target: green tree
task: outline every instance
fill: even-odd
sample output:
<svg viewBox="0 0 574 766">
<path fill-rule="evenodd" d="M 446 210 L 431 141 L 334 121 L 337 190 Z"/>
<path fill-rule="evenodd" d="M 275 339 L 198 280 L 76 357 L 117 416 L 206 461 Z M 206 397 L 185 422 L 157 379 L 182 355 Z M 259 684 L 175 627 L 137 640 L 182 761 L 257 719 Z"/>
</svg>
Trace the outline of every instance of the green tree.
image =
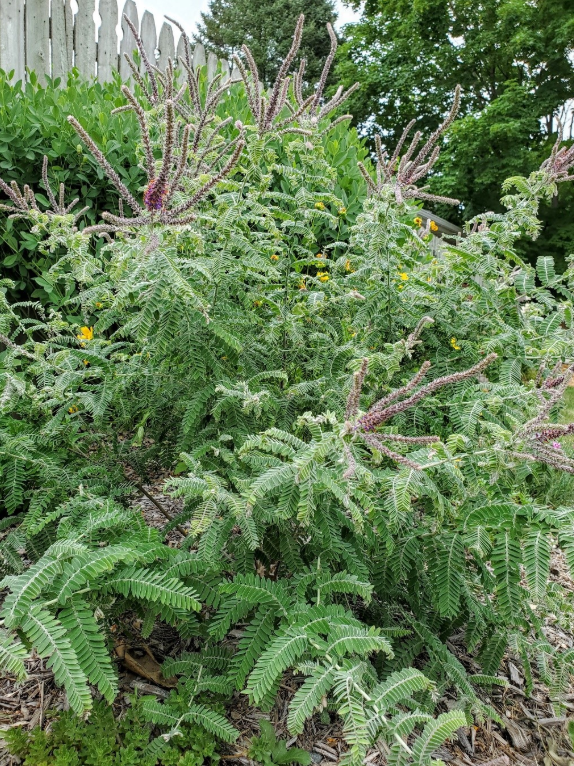
<svg viewBox="0 0 574 766">
<path fill-rule="evenodd" d="M 335 22 L 336 16 L 333 0 L 318 0 L 311 4 L 301 0 L 266 0 L 256 3 L 251 0 L 211 0 L 208 13 L 202 13 L 203 23 L 199 25 L 198 39 L 221 57 L 230 57 L 239 51 L 244 43 L 249 46 L 259 70 L 262 81 L 268 86 L 275 78 L 281 64 L 290 47 L 296 22 L 301 13 L 305 13 L 305 23 L 299 57 L 306 59 L 306 81 L 315 83 L 319 78 L 324 61 L 324 52 L 329 49 L 329 38 L 325 24 Z"/>
<path fill-rule="evenodd" d="M 360 22 L 345 27 L 346 41 L 340 50 L 338 76 L 347 84 L 359 80 L 364 86 L 352 96 L 350 110 L 371 138 L 378 132 L 392 146 L 408 122 L 416 115 L 423 131 L 434 131 L 451 102 L 456 84 L 462 85 L 461 119 L 451 129 L 448 143 L 430 185 L 435 192 L 452 196 L 454 189 L 463 202 L 459 211 L 438 210 L 452 219 L 466 219 L 485 209 L 501 210 L 498 190 L 505 177 L 531 172 L 549 152 L 558 124 L 556 119 L 574 93 L 574 65 L 571 55 L 574 45 L 574 6 L 567 0 L 541 0 L 533 4 L 527 0 L 367 0 Z M 574 208 L 574 198 L 569 190 L 544 209 L 545 228 L 543 236 L 559 257 L 574 249 L 574 232 L 557 231 Z"/>
</svg>

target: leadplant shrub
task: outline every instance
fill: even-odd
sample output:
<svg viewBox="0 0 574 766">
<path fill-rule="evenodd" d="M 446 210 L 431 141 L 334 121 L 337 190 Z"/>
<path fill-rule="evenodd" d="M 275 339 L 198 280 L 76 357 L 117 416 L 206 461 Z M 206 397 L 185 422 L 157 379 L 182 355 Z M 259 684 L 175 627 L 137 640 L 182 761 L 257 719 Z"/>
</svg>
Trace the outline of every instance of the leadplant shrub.
<svg viewBox="0 0 574 766">
<path fill-rule="evenodd" d="M 377 146 L 376 170 L 357 165 L 369 192 L 347 238 L 340 237 L 348 206 L 329 146 L 344 124 L 341 91 L 327 104 L 322 93 L 332 56 L 313 95 L 303 99 L 304 68 L 288 76 L 300 40 L 301 22 L 275 85 L 262 94 L 248 48 L 238 63 L 244 85 L 210 84 L 185 61 L 185 83 L 152 67 L 141 50 L 146 76 L 133 67 L 140 98 L 125 84 L 126 111 L 134 112 L 142 133 L 136 149 L 146 186 L 128 186 L 77 119 L 68 118 L 120 196 L 119 210 L 80 230 L 69 202 L 50 191 L 47 210 L 28 188 L 0 182 L 11 215 L 29 221 L 46 246 L 63 252 L 49 273 L 71 296 L 61 312 L 35 306 L 34 319 L 4 297 L 0 317 L 2 356 L 1 488 L 12 528 L 0 548 L 5 575 L 1 656 L 11 673 L 24 673 L 23 659 L 31 646 L 48 661 L 77 713 L 90 708 L 89 680 L 109 700 L 115 695 L 115 672 L 105 645 L 109 626 L 127 612 L 141 615 L 144 638 L 159 620 L 176 627 L 191 644 L 179 658 L 166 658 L 162 672 L 181 679 L 167 701 L 143 700 L 143 716 L 168 728 L 167 741 L 191 721 L 230 743 L 237 737 L 208 692 L 229 698 L 235 688 L 264 710 L 271 710 L 284 672 L 295 673 L 302 682 L 289 704 L 288 725 L 294 735 L 317 710 L 340 715 L 348 747 L 344 762 L 358 765 L 378 737 L 388 742 L 391 764 L 428 764 L 442 741 L 475 717 L 495 716 L 480 688 L 506 682 L 496 675 L 505 650 L 523 664 L 528 693 L 533 686 L 533 658 L 558 707 L 571 669 L 571 653 L 551 646 L 542 629 L 552 546 L 555 542 L 574 566 L 573 508 L 569 506 L 574 459 L 567 439 L 574 426 L 558 424 L 561 397 L 572 375 L 572 267 L 559 276 L 546 255 L 529 267 L 514 252 L 518 236 L 538 234 L 537 206 L 570 178 L 574 150 L 559 147 L 532 176 L 507 181 L 504 214 L 487 213 L 472 220 L 455 244 L 432 245 L 432 226 L 423 227 L 417 202 L 431 197 L 419 183 L 437 160 L 440 135 L 455 117 L 456 102 L 442 127 L 425 142 L 408 127 L 398 147 L 388 154 Z M 172 548 L 128 504 L 139 484 L 158 465 L 172 469 L 166 490 L 182 500 L 182 511 L 164 527 L 183 531 L 179 548 Z M 251 115 L 232 120 L 218 113 L 218 104 L 230 88 L 242 88 Z M 483 672 L 471 674 L 451 651 L 451 636 L 476 655 Z M 447 691 L 458 699 L 449 713 L 435 707 Z M 241 629 L 231 658 L 220 642 Z"/>
<path fill-rule="evenodd" d="M 74 115 L 104 151 L 121 178 L 129 185 L 136 188 L 144 182 L 144 171 L 137 161 L 138 126 L 134 115 L 110 116 L 112 110 L 126 103 L 118 74 L 105 85 L 82 78 L 76 70 L 71 71 L 66 80 L 47 78 L 41 83 L 32 71 L 28 82 L 15 81 L 0 69 L 0 174 L 6 182 L 25 183 L 36 189 L 39 203 L 49 205 L 42 176 L 42 161 L 45 156 L 49 157 L 52 186 L 66 183 L 69 201 L 78 196 L 87 209 L 79 222 L 80 227 L 95 224 L 103 211 L 119 212 L 117 196 L 96 160 L 83 146 L 72 127 L 61 116 Z M 3 274 L 15 283 L 9 290 L 12 300 L 37 300 L 45 306 L 74 310 L 66 301 L 71 295 L 62 291 L 62 284 L 52 281 L 49 269 L 63 252 L 42 248 L 42 238 L 35 235 L 26 224 L 10 219 L 7 211 L 0 211 L 0 259 Z M 346 213 L 340 222 L 339 237 L 348 241 L 350 227 L 362 205 L 367 190 L 357 167 L 357 161 L 364 160 L 367 153 L 355 131 L 344 125 L 332 132 L 324 150 L 337 174 L 336 194 L 345 199 Z M 234 119 L 249 120 L 249 106 L 243 88 L 237 86 L 226 89 L 216 107 L 222 120 L 232 115 Z M 283 145 L 279 140 L 273 147 L 281 154 Z M 280 191 L 281 179 L 276 180 Z M 205 66 L 201 74 L 205 80 Z"/>
</svg>

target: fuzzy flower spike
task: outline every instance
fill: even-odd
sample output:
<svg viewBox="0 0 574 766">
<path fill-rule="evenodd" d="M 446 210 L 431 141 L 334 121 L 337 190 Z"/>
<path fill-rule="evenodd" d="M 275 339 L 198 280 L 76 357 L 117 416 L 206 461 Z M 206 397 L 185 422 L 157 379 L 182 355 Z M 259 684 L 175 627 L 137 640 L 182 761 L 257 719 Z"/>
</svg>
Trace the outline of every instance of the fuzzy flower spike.
<svg viewBox="0 0 574 766">
<path fill-rule="evenodd" d="M 24 185 L 21 191 L 15 180 L 9 185 L 0 178 L 0 189 L 6 194 L 13 204 L 12 205 L 0 204 L 0 209 L 11 213 L 10 218 L 21 218 L 28 217 L 32 211 L 43 212 L 50 217 L 70 215 L 80 199 L 76 198 L 66 206 L 64 199 L 65 195 L 65 184 L 60 184 L 57 200 L 48 181 L 48 157 L 44 156 L 42 168 L 42 176 L 43 184 L 50 202 L 50 208 L 44 211 L 40 210 L 34 193 L 28 185 Z M 78 220 L 89 208 L 87 206 L 73 214 L 73 231 L 77 230 L 76 224 Z"/>
<path fill-rule="evenodd" d="M 422 146 L 418 149 L 421 139 L 421 131 L 416 131 L 406 151 L 401 155 L 409 133 L 416 122 L 413 120 L 407 125 L 394 151 L 390 156 L 382 148 L 380 137 L 376 135 L 377 175 L 376 183 L 371 177 L 362 162 L 358 163 L 359 168 L 367 183 L 369 194 L 379 194 L 385 185 L 393 185 L 397 203 L 401 204 L 404 200 L 414 199 L 458 205 L 460 200 L 431 194 L 426 191 L 426 187 L 417 187 L 416 183 L 428 174 L 436 162 L 440 153 L 439 140 L 453 122 L 458 112 L 460 101 L 460 86 L 456 86 L 452 107 L 445 120 Z"/>
<path fill-rule="evenodd" d="M 149 77 L 150 88 L 142 79 L 144 96 L 158 115 L 163 132 L 162 156 L 159 162 L 155 160 L 146 110 L 126 85 L 121 89 L 129 103 L 113 112 L 134 111 L 139 123 L 145 160 L 147 182 L 141 204 L 122 181 L 103 153 L 76 119 L 71 116 L 67 119 L 89 149 L 120 195 L 120 201 L 128 204 L 134 214 L 127 218 L 120 209 L 120 216 L 105 211 L 102 215 L 105 223 L 86 229 L 88 233 L 103 233 L 141 226 L 156 222 L 162 225 L 180 226 L 189 224 L 195 217 L 192 210 L 237 164 L 245 143 L 242 123 L 236 123 L 238 135 L 229 141 L 223 140 L 219 133 L 229 120 L 220 121 L 215 128 L 210 125 L 215 119 L 215 110 L 225 87 L 215 87 L 213 80 L 208 89 L 205 104 L 198 98 L 198 77 L 188 77 L 188 83 L 175 92 L 176 77 L 171 60 L 163 73 L 144 60 L 142 43 L 134 27 L 133 33 Z M 183 179 L 195 180 L 200 175 L 212 176 L 177 204 L 173 204 L 176 193 L 184 190 Z M 184 92 L 189 87 L 191 106 L 182 100 Z"/>
<path fill-rule="evenodd" d="M 331 43 L 331 48 L 314 94 L 304 98 L 303 93 L 305 66 L 305 59 L 302 59 L 298 70 L 292 77 L 293 105 L 288 97 L 291 81 L 289 70 L 300 49 L 304 20 L 304 14 L 298 19 L 291 47 L 281 66 L 268 96 L 262 94 L 262 87 L 256 63 L 248 46 L 242 45 L 242 51 L 248 66 L 235 54 L 233 58 L 244 83 L 250 109 L 261 134 L 273 131 L 311 135 L 313 129 L 321 119 L 337 108 L 359 87 L 359 82 L 344 92 L 341 87 L 326 104 L 323 98 L 324 91 L 337 48 L 337 39 L 331 24 L 326 24 Z M 351 119 L 351 115 L 345 115 L 333 121 L 327 128 L 327 131 L 343 120 Z M 286 107 L 290 113 L 287 117 L 280 117 Z M 297 121 L 303 126 L 298 128 Z"/>
<path fill-rule="evenodd" d="M 574 377 L 574 364 L 570 364 L 564 372 L 557 368 L 535 389 L 539 404 L 537 414 L 523 425 L 521 429 L 515 434 L 514 441 L 517 448 L 511 452 L 512 456 L 520 459 L 544 463 L 556 469 L 574 474 L 574 460 L 566 455 L 562 450 L 562 446 L 557 439 L 574 433 L 574 423 L 566 424 L 551 423 L 550 418 L 552 411 L 563 397 L 567 387 Z"/>
<path fill-rule="evenodd" d="M 393 417 L 409 409 L 426 397 L 440 389 L 478 375 L 498 357 L 493 352 L 469 369 L 438 378 L 424 385 L 420 385 L 431 366 L 430 361 L 425 361 L 419 370 L 407 384 L 391 392 L 373 404 L 366 413 L 358 417 L 359 403 L 362 388 L 368 369 L 368 360 L 364 359 L 360 370 L 355 374 L 352 387 L 348 398 L 346 412 L 346 431 L 355 434 L 370 447 L 377 450 L 393 461 L 416 470 L 422 468 L 417 463 L 389 448 L 384 442 L 408 445 L 430 445 L 439 441 L 438 436 L 408 436 L 384 433 L 374 431 Z M 354 475 L 355 463 L 349 448 L 347 452 L 348 468 L 344 476 L 349 479 Z"/>
</svg>

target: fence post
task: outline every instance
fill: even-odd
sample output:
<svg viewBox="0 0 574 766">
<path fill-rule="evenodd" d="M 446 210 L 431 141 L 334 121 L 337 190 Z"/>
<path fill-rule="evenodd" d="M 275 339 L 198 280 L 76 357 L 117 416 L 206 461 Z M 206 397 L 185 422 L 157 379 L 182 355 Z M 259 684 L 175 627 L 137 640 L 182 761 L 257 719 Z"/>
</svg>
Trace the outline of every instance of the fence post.
<svg viewBox="0 0 574 766">
<path fill-rule="evenodd" d="M 198 42 L 195 47 L 193 53 L 193 58 L 192 63 L 194 71 L 198 66 L 204 66 L 206 63 L 205 50 L 204 45 Z"/>
<path fill-rule="evenodd" d="M 44 84 L 44 74 L 50 74 L 49 37 L 50 13 L 49 0 L 27 0 L 25 18 L 26 58 L 26 68 L 35 71 L 40 83 Z"/>
<path fill-rule="evenodd" d="M 177 61 L 179 66 L 183 69 L 183 65 L 184 64 L 180 63 L 186 61 L 185 50 L 185 41 L 183 35 L 180 35 L 176 51 L 176 55 Z M 190 46 L 188 50 L 190 63 L 192 60 L 193 54 L 193 50 Z"/>
<path fill-rule="evenodd" d="M 161 28 L 158 41 L 159 56 L 157 65 L 162 71 L 166 68 L 168 63 L 168 59 L 175 60 L 175 48 L 173 30 L 171 26 L 166 22 L 164 22 Z"/>
<path fill-rule="evenodd" d="M 118 21 L 118 9 L 117 0 L 99 0 L 99 12 L 101 20 L 101 24 L 99 28 L 97 55 L 97 77 L 100 82 L 108 82 L 112 80 L 113 72 L 118 70 L 118 62 L 116 25 Z"/>
<path fill-rule="evenodd" d="M 16 81 L 24 79 L 25 75 L 24 22 L 24 0 L 2 0 L 2 5 L 0 9 L 0 68 L 8 72 L 14 70 Z"/>
<path fill-rule="evenodd" d="M 119 69 L 122 80 L 125 81 L 131 76 L 131 70 L 125 58 L 124 53 L 132 57 L 133 51 L 136 47 L 135 39 L 131 31 L 123 18 L 124 13 L 128 17 L 133 24 L 136 30 L 139 28 L 137 7 L 134 0 L 126 0 L 122 14 L 121 26 L 123 35 L 120 46 L 120 54 Z"/>
<path fill-rule="evenodd" d="M 157 36 L 155 20 L 153 14 L 146 10 L 142 16 L 140 32 L 140 36 L 142 40 L 143 46 L 151 65 L 155 65 L 155 51 L 157 47 Z M 141 71 L 142 73 L 146 70 L 142 61 Z"/>
<path fill-rule="evenodd" d="M 70 4 L 70 0 L 52 0 L 51 13 L 51 41 L 52 63 L 52 78 L 60 77 L 65 81 L 66 75 L 72 69 L 73 55 L 73 16 Z"/>
<path fill-rule="evenodd" d="M 96 75 L 96 50 L 94 14 L 95 8 L 95 0 L 78 0 L 78 11 L 75 17 L 74 34 L 74 65 L 82 75 L 92 78 Z"/>
</svg>

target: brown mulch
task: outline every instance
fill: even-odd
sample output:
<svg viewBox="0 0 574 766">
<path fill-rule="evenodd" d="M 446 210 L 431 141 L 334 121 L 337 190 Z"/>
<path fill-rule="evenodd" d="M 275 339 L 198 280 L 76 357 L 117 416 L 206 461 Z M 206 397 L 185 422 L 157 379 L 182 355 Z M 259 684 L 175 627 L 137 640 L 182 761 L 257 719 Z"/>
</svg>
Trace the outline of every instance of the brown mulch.
<svg viewBox="0 0 574 766">
<path fill-rule="evenodd" d="M 498 674 L 510 682 L 507 688 L 494 688 L 484 692 L 483 701 L 494 706 L 505 726 L 489 720 L 458 732 L 458 738 L 436 752 L 434 756 L 453 766 L 502 766 L 514 764 L 549 766 L 574 766 L 574 750 L 566 731 L 567 720 L 574 717 L 574 687 L 564 698 L 565 714 L 556 717 L 545 686 L 537 682 L 531 696 L 527 697 L 519 660 L 507 655 Z M 315 766 L 336 766 L 345 747 L 339 720 L 333 715 L 327 724 L 317 715 L 307 723 L 303 734 L 296 738 L 289 735 L 286 725 L 289 702 L 302 680 L 287 673 L 280 687 L 276 703 L 269 715 L 250 707 L 244 694 L 235 694 L 228 709 L 229 720 L 242 732 L 238 742 L 223 749 L 223 760 L 251 765 L 245 754 L 251 737 L 259 733 L 260 718 L 271 719 L 279 737 L 287 739 L 289 746 L 297 746 L 310 751 Z M 172 656 L 193 645 L 192 641 L 182 642 L 177 633 L 167 625 L 158 625 L 146 642 L 140 636 L 141 621 L 128 617 L 127 621 L 118 627 L 118 653 L 124 660 L 117 657 L 120 693 L 113 707 L 118 715 L 125 709 L 134 690 L 164 698 L 169 691 L 159 673 L 159 663 L 167 656 Z M 64 710 L 68 708 L 65 693 L 55 685 L 52 674 L 40 658 L 27 660 L 28 678 L 20 685 L 7 675 L 0 679 L 0 729 L 45 725 L 47 710 Z M 135 501 L 148 524 L 160 529 L 166 525 L 166 516 L 175 517 L 182 509 L 182 502 L 162 495 L 162 479 L 142 488 L 146 491 Z M 574 641 L 569 625 L 552 613 L 544 616 L 544 632 L 551 643 L 559 649 L 572 648 Z M 574 596 L 574 584 L 561 551 L 553 550 L 550 579 Z M 452 636 L 448 646 L 471 673 L 481 672 L 474 658 L 465 653 L 459 636 Z M 385 766 L 388 750 L 382 742 L 368 753 L 365 763 L 369 766 Z M 165 538 L 168 544 L 177 548 L 188 527 L 185 523 L 180 530 L 172 529 Z M 19 762 L 2 749 L 0 741 L 0 766 L 13 766 Z M 443 698 L 438 706 L 443 712 L 455 704 L 453 700 Z M 126 645 L 129 657 L 125 660 Z"/>
</svg>

